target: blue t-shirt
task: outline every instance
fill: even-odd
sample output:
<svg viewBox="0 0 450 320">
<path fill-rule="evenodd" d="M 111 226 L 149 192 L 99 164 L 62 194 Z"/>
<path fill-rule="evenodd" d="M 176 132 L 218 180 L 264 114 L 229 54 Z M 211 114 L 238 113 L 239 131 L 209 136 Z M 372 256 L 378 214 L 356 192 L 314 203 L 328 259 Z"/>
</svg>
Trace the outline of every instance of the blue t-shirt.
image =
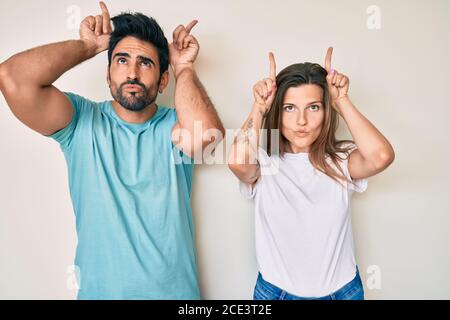
<svg viewBox="0 0 450 320">
<path fill-rule="evenodd" d="M 200 299 L 194 243 L 194 228 L 192 219 L 191 202 L 193 163 L 175 147 L 171 140 L 171 131 L 177 120 L 176 109 L 159 106 L 154 116 L 144 124 L 133 124 L 123 121 L 116 113 L 110 101 L 97 103 L 71 93 L 65 93 L 75 109 L 70 125 L 50 136 L 59 142 L 68 166 L 69 186 L 75 214 L 78 239 L 75 262 L 79 272 L 79 286 L 78 299 Z"/>
</svg>

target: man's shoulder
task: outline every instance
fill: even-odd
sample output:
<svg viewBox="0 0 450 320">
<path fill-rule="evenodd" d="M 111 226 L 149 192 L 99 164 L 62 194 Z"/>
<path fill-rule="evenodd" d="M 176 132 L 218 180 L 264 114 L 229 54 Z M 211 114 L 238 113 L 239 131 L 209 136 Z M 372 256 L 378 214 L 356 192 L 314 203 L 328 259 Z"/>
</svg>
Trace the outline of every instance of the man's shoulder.
<svg viewBox="0 0 450 320">
<path fill-rule="evenodd" d="M 80 111 L 85 108 L 89 106 L 89 109 L 97 107 L 102 107 L 107 104 L 108 104 L 108 101 L 98 102 L 92 100 L 81 95 L 71 92 L 63 92 L 65 96 L 69 99 L 73 106 Z"/>
<path fill-rule="evenodd" d="M 176 110 L 175 108 L 162 105 L 159 105 L 158 103 L 158 108 L 157 115 L 159 119 L 165 122 L 175 122 L 178 120 Z"/>
<path fill-rule="evenodd" d="M 175 108 L 162 105 L 159 104 L 157 105 L 159 110 L 166 115 L 176 115 L 176 111 Z"/>
</svg>

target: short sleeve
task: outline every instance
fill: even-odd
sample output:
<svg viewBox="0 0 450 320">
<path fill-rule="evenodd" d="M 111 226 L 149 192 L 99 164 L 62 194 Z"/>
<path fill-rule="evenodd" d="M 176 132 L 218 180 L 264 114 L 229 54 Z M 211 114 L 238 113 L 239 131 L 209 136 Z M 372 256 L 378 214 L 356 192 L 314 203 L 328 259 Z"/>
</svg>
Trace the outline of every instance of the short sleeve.
<svg viewBox="0 0 450 320">
<path fill-rule="evenodd" d="M 367 190 L 368 186 L 368 179 L 360 179 L 356 180 L 352 180 L 353 182 L 354 183 L 349 185 L 349 189 L 355 192 L 360 193 L 361 193 Z"/>
<path fill-rule="evenodd" d="M 254 187 L 251 185 L 243 182 L 239 180 L 239 188 L 240 194 L 244 197 L 248 199 L 252 199 L 255 197 L 256 191 L 256 186 Z"/>
<path fill-rule="evenodd" d="M 176 111 L 176 108 L 167 108 L 168 110 L 168 114 L 167 118 L 170 119 L 169 125 L 168 128 L 168 138 L 172 145 L 172 149 L 177 160 L 178 165 L 180 163 L 187 164 L 193 166 L 195 161 L 187 154 L 182 151 L 178 146 L 179 145 L 174 144 L 172 140 L 173 127 L 178 123 L 178 115 Z"/>
<path fill-rule="evenodd" d="M 57 141 L 60 145 L 62 150 L 64 151 L 70 146 L 78 123 L 81 115 L 84 104 L 84 98 L 75 94 L 71 93 L 63 92 L 70 101 L 74 111 L 71 121 L 66 127 L 49 136 L 51 138 Z"/>
<path fill-rule="evenodd" d="M 172 140 L 172 130 L 174 126 L 178 121 L 178 116 L 175 108 L 172 108 L 160 106 L 158 107 L 168 109 L 164 119 L 165 123 L 164 136 L 166 136 L 169 143 L 170 143 L 175 160 L 175 164 L 178 166 L 182 166 L 182 168 L 188 187 L 191 196 L 193 176 L 194 164 L 194 160 L 187 155 L 174 144 Z"/>
<path fill-rule="evenodd" d="M 357 180 L 352 179 L 348 168 L 348 161 L 351 153 L 357 149 L 356 145 L 351 145 L 351 149 L 349 150 L 349 154 L 346 160 L 345 161 L 345 170 L 347 177 L 354 183 L 348 183 L 348 187 L 350 191 L 360 193 L 365 192 L 368 187 L 368 179 L 355 179 Z"/>
</svg>

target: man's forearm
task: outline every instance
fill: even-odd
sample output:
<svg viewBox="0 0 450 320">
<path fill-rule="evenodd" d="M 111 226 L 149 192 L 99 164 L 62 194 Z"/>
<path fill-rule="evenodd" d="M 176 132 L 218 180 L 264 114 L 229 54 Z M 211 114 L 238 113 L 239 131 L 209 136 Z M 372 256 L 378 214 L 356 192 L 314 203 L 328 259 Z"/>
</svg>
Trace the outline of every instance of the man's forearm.
<svg viewBox="0 0 450 320">
<path fill-rule="evenodd" d="M 218 129 L 224 133 L 224 128 L 213 105 L 204 88 L 192 67 L 188 67 L 176 73 L 175 104 L 176 109 L 180 125 L 191 132 L 194 132 L 194 122 L 199 120 L 202 124 L 204 130 L 212 128 Z"/>
<path fill-rule="evenodd" d="M 80 40 L 70 40 L 62 42 L 45 45 L 22 52 L 13 56 L 3 63 L 0 67 L 7 70 L 8 78 L 21 85 L 25 84 L 30 85 L 43 87 L 48 86 L 55 82 L 62 74 L 84 61 L 93 57 L 97 54 L 95 46 L 86 41 Z"/>
</svg>

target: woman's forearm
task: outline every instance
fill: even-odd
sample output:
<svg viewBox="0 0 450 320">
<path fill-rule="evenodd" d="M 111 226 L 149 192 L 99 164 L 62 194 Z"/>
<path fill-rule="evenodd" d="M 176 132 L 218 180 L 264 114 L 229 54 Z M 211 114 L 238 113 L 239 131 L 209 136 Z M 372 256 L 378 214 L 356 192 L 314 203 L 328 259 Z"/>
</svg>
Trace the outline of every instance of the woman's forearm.
<svg viewBox="0 0 450 320">
<path fill-rule="evenodd" d="M 335 105 L 345 121 L 354 140 L 362 156 L 366 159 L 372 162 L 380 161 L 384 158 L 393 156 L 394 151 L 390 143 L 376 127 L 357 109 L 348 97 L 345 97 L 335 102 Z"/>
<path fill-rule="evenodd" d="M 255 165 L 257 164 L 256 160 L 259 143 L 260 130 L 262 126 L 264 118 L 260 108 L 255 103 L 248 117 L 236 137 L 231 147 L 230 154 L 230 163 L 237 165 L 242 165 L 244 169 L 247 165 Z"/>
</svg>

